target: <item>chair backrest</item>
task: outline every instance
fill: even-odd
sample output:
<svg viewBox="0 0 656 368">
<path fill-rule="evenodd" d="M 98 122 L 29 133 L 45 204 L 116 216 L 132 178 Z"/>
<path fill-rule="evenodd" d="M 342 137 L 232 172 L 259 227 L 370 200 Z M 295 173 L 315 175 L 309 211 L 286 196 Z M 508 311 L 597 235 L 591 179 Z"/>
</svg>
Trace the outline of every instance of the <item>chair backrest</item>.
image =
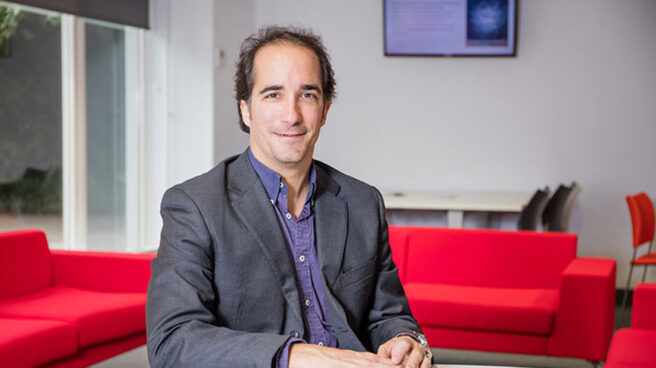
<svg viewBox="0 0 656 368">
<path fill-rule="evenodd" d="M 545 230 L 559 232 L 565 232 L 568 230 L 569 216 L 574 200 L 581 190 L 581 188 L 575 181 L 568 187 L 561 184 L 547 204 L 542 215 L 542 219 Z"/>
<path fill-rule="evenodd" d="M 549 198 L 550 189 L 546 186 L 544 190 L 538 189 L 534 194 L 526 206 L 521 210 L 518 225 L 518 230 L 530 230 L 535 231 L 539 222 Z"/>
<path fill-rule="evenodd" d="M 45 234 L 41 231 L 29 229 L 0 233 L 0 299 L 21 296 L 47 288 L 52 285 L 52 260 Z"/>
<path fill-rule="evenodd" d="M 651 200 L 647 194 L 643 192 L 633 195 L 627 195 L 626 200 L 628 205 L 631 218 L 633 234 L 633 247 L 637 247 L 647 242 L 650 242 L 654 240 L 655 220 L 654 208 Z"/>
</svg>

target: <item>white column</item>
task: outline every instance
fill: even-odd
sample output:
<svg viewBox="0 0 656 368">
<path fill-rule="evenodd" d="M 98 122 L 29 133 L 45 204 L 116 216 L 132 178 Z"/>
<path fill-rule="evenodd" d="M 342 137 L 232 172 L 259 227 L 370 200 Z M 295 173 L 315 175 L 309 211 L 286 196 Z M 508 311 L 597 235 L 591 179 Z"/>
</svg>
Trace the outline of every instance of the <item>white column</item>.
<svg viewBox="0 0 656 368">
<path fill-rule="evenodd" d="M 137 251 L 143 243 L 144 210 L 143 160 L 144 151 L 143 124 L 145 114 L 143 86 L 143 71 L 144 67 L 143 56 L 143 31 L 125 27 L 125 98 L 125 144 L 126 150 L 125 154 L 126 180 L 125 210 L 126 250 L 131 251 Z"/>
<path fill-rule="evenodd" d="M 144 71 L 145 107 L 144 134 L 144 177 L 143 184 L 145 188 L 143 199 L 145 203 L 143 208 L 145 220 L 144 239 L 141 250 L 155 250 L 158 245 L 162 223 L 159 213 L 160 202 L 163 194 L 169 185 L 168 178 L 168 166 L 170 152 L 167 146 L 168 138 L 168 122 L 170 114 L 168 87 L 169 83 L 167 77 L 169 68 L 168 51 L 170 40 L 171 27 L 170 16 L 170 0 L 158 0 L 151 3 L 149 8 L 151 29 L 145 34 L 145 47 L 144 64 L 148 66 Z"/>
<path fill-rule="evenodd" d="M 70 15 L 61 15 L 62 64 L 62 92 L 63 182 L 63 249 L 83 250 L 87 248 L 87 197 L 86 174 L 86 73 L 84 20 Z"/>
</svg>

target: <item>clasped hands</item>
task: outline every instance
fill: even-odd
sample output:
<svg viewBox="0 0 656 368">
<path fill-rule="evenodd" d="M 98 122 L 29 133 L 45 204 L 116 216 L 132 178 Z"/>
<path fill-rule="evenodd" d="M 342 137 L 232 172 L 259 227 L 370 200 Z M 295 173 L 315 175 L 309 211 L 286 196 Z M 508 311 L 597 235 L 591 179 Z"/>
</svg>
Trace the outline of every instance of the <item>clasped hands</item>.
<svg viewBox="0 0 656 368">
<path fill-rule="evenodd" d="M 289 356 L 289 368 L 319 368 L 323 367 L 330 368 L 364 367 L 387 368 L 431 368 L 431 363 L 425 354 L 424 347 L 409 336 L 394 337 L 379 347 L 377 354 L 332 348 L 315 345 L 298 343 L 291 346 Z"/>
</svg>

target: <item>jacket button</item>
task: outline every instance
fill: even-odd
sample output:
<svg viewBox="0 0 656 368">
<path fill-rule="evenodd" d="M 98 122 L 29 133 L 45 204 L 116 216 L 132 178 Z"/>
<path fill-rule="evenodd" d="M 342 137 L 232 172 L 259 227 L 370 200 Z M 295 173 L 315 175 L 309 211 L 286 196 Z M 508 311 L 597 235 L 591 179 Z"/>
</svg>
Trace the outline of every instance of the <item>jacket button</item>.
<svg viewBox="0 0 656 368">
<path fill-rule="evenodd" d="M 299 332 L 295 330 L 294 330 L 290 332 L 290 335 L 296 338 L 299 338 L 300 336 Z"/>
</svg>

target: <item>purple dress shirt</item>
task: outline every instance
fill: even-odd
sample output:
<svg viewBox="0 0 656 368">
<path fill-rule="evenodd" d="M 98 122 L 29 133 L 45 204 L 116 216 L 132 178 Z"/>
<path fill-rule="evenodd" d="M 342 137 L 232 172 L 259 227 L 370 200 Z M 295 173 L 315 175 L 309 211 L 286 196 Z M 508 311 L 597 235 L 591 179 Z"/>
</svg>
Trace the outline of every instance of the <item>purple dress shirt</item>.
<svg viewBox="0 0 656 368">
<path fill-rule="evenodd" d="M 288 368 L 289 349 L 292 343 L 305 342 L 332 347 L 337 347 L 336 335 L 330 322 L 324 290 L 321 281 L 321 276 L 316 254 L 314 224 L 314 197 L 316 189 L 316 172 L 313 163 L 310 173 L 310 188 L 302 210 L 297 220 L 287 209 L 287 198 L 288 190 L 286 184 L 279 174 L 270 169 L 256 159 L 249 148 L 248 152 L 251 163 L 265 189 L 274 208 L 285 239 L 289 247 L 290 255 L 294 262 L 296 277 L 305 329 L 305 335 L 302 340 L 298 338 L 290 338 L 278 354 L 278 368 Z"/>
</svg>

